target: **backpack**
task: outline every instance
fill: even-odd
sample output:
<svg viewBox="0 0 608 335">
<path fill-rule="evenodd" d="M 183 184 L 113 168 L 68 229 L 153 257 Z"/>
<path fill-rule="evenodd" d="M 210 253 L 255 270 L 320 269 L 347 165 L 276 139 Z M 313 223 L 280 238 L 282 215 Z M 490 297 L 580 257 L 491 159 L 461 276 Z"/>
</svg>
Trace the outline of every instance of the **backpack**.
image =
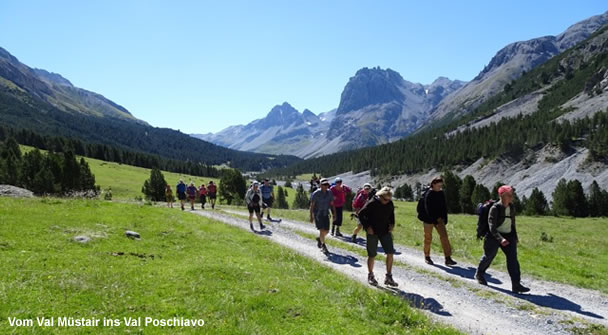
<svg viewBox="0 0 608 335">
<path fill-rule="evenodd" d="M 427 202 L 427 197 L 430 191 L 430 188 L 426 188 L 422 193 L 418 201 L 417 207 L 418 219 L 423 222 L 429 222 L 431 221 L 428 213 Z"/>
<path fill-rule="evenodd" d="M 486 236 L 489 231 L 489 227 L 488 220 L 490 209 L 498 202 L 495 200 L 489 200 L 484 203 L 479 203 L 476 210 L 476 214 L 478 215 L 477 230 L 477 239 L 480 240 Z"/>
<path fill-rule="evenodd" d="M 352 204 L 352 208 L 354 209 L 358 209 L 362 208 L 365 204 L 367 202 L 368 198 L 364 193 L 363 189 L 359 190 L 354 198 L 353 197 Z"/>
</svg>

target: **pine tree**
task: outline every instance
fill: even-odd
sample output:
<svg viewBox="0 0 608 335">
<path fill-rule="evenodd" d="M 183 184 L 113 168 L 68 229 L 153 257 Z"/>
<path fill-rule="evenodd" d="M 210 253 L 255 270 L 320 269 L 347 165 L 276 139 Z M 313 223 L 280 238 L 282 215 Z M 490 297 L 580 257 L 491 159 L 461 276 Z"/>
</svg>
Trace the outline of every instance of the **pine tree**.
<svg viewBox="0 0 608 335">
<path fill-rule="evenodd" d="M 474 177 L 467 175 L 463 180 L 462 185 L 459 196 L 460 206 L 463 213 L 474 214 L 475 210 L 475 205 L 472 200 L 472 195 L 475 188 L 476 184 Z"/>
<path fill-rule="evenodd" d="M 221 176 L 219 186 L 219 192 L 221 199 L 225 201 L 229 205 L 242 202 L 242 201 L 247 190 L 247 182 L 241 173 L 241 172 L 235 169 L 224 169 Z"/>
<path fill-rule="evenodd" d="M 142 193 L 146 196 L 146 198 L 152 201 L 163 201 L 165 198 L 165 191 L 167 183 L 161 171 L 157 169 L 152 169 L 151 171 L 150 178 L 144 182 L 142 189 Z"/>
<path fill-rule="evenodd" d="M 80 190 L 80 167 L 73 152 L 72 151 L 68 151 L 63 154 L 62 176 L 61 180 L 62 190 L 65 193 L 76 190 Z"/>
<path fill-rule="evenodd" d="M 575 179 L 568 182 L 569 209 L 571 215 L 575 217 L 588 217 L 588 205 L 586 197 L 583 190 L 582 185 L 577 179 Z"/>
<path fill-rule="evenodd" d="M 443 176 L 444 186 L 444 190 L 446 198 L 446 202 L 449 213 L 460 213 L 461 211 L 459 197 L 460 193 L 460 189 L 462 182 L 460 178 L 450 171 L 446 171 Z"/>
<path fill-rule="evenodd" d="M 309 199 L 305 191 L 304 190 L 302 183 L 300 183 L 297 188 L 297 189 L 294 201 L 292 207 L 294 209 L 306 209 L 310 207 Z"/>
<path fill-rule="evenodd" d="M 280 186 L 278 186 L 277 199 L 277 207 L 281 209 L 287 209 L 289 208 L 283 188 Z"/>
<path fill-rule="evenodd" d="M 606 191 L 601 189 L 596 181 L 594 180 L 590 187 L 589 194 L 589 216 L 593 217 L 608 216 L 608 196 L 606 193 Z"/>
<path fill-rule="evenodd" d="M 85 191 L 89 191 L 91 190 L 96 191 L 95 181 L 95 177 L 91 171 L 89 166 L 87 162 L 82 157 L 80 160 L 80 183 L 79 181 L 80 186 L 80 190 Z"/>
<path fill-rule="evenodd" d="M 539 188 L 534 188 L 531 193 L 530 198 L 526 200 L 524 213 L 527 215 L 546 215 L 549 210 L 549 206 L 545 196 L 544 196 L 543 192 L 538 189 Z"/>
<path fill-rule="evenodd" d="M 560 216 L 566 216 L 570 215 L 569 207 L 568 184 L 566 180 L 562 178 L 558 183 L 552 194 L 553 202 L 553 211 L 555 215 Z"/>
<path fill-rule="evenodd" d="M 477 184 L 474 189 L 471 198 L 473 205 L 474 203 L 476 208 L 477 204 L 484 203 L 489 200 L 491 199 L 491 195 L 489 189 L 485 187 L 485 186 L 481 184 Z"/>
</svg>

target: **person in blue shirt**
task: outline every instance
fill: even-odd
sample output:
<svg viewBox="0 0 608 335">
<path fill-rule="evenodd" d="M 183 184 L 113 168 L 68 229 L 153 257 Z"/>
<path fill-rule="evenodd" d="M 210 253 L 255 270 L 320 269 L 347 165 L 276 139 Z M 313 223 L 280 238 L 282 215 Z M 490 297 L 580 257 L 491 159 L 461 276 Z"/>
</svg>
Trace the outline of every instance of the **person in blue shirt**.
<svg viewBox="0 0 608 335">
<path fill-rule="evenodd" d="M 179 182 L 176 187 L 176 192 L 181 205 L 181 210 L 184 210 L 184 203 L 186 199 L 186 184 L 180 178 Z"/>
<path fill-rule="evenodd" d="M 264 210 L 267 210 L 267 220 L 272 221 L 270 214 L 274 198 L 273 191 L 273 187 L 270 183 L 268 178 L 265 178 L 263 184 L 260 188 L 260 189 L 262 196 L 263 209 L 261 213 L 261 217 L 265 216 L 264 215 Z"/>
</svg>

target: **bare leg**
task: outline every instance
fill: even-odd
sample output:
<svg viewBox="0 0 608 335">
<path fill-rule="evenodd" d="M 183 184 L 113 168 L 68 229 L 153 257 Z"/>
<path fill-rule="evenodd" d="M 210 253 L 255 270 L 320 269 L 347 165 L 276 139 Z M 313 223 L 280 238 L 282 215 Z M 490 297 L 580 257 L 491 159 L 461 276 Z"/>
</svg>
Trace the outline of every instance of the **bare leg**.
<svg viewBox="0 0 608 335">
<path fill-rule="evenodd" d="M 393 258 L 393 254 L 387 254 L 386 257 L 386 263 L 387 273 L 390 274 L 392 273 Z"/>
<path fill-rule="evenodd" d="M 367 263 L 368 267 L 368 271 L 369 273 L 373 273 L 375 258 L 376 257 L 368 257 Z"/>
<path fill-rule="evenodd" d="M 329 232 L 329 230 L 320 230 L 319 233 L 320 231 L 320 236 L 319 236 L 321 243 L 325 244 L 325 237 Z"/>
</svg>

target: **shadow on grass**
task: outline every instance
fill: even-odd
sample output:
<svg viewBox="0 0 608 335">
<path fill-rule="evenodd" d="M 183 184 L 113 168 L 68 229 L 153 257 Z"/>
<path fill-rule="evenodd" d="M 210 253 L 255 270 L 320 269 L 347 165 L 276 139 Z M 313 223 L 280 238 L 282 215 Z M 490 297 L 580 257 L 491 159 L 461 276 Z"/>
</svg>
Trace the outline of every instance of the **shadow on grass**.
<svg viewBox="0 0 608 335">
<path fill-rule="evenodd" d="M 552 293 L 548 293 L 547 295 L 523 294 L 517 294 L 503 288 L 492 286 L 488 286 L 493 289 L 519 299 L 527 301 L 538 306 L 549 308 L 557 310 L 568 311 L 574 312 L 578 314 L 597 319 L 604 319 L 604 317 L 588 311 L 583 311 L 580 305 L 565 298 L 556 295 Z"/>
<path fill-rule="evenodd" d="M 471 267 L 464 268 L 457 266 L 452 267 L 444 266 L 435 263 L 434 265 L 435 267 L 444 271 L 447 273 L 459 276 L 463 278 L 472 279 L 474 280 L 476 278 L 474 276 L 477 268 Z M 486 273 L 485 276 L 487 282 L 495 284 L 502 284 L 502 281 L 492 277 L 490 274 Z"/>
<path fill-rule="evenodd" d="M 413 307 L 424 310 L 427 310 L 435 314 L 442 316 L 452 316 L 451 313 L 443 309 L 443 305 L 442 305 L 436 300 L 432 298 L 424 298 L 423 296 L 413 293 L 409 293 L 404 291 L 397 288 L 392 288 L 380 286 L 377 286 L 379 289 L 399 297 L 403 299 L 408 301 Z"/>
<path fill-rule="evenodd" d="M 343 265 L 349 265 L 353 267 L 358 268 L 362 267 L 362 266 L 359 262 L 359 261 L 356 257 L 348 255 L 341 255 L 330 252 L 327 255 L 327 259 L 333 263 Z"/>
</svg>

